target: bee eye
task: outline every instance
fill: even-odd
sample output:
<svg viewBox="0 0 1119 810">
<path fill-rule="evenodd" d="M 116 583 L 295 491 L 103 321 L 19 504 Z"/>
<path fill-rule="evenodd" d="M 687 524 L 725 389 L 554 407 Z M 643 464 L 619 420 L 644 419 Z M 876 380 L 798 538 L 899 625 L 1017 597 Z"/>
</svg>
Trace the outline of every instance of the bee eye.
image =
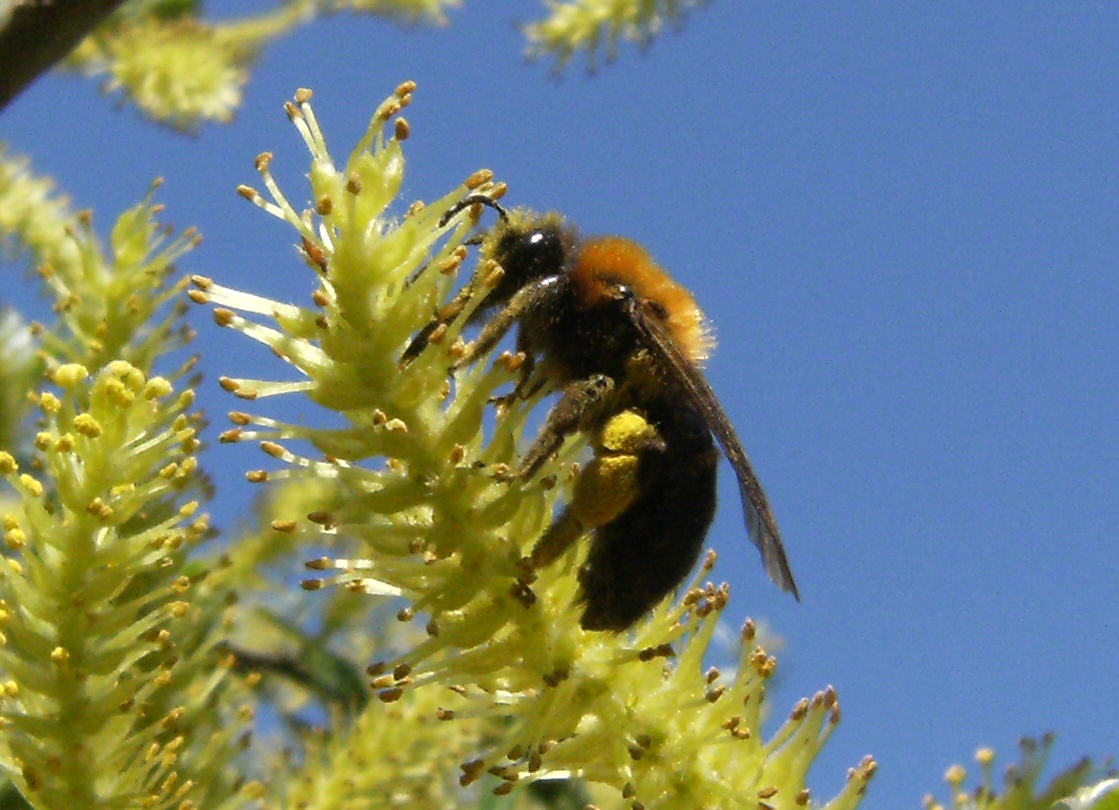
<svg viewBox="0 0 1119 810">
<path fill-rule="evenodd" d="M 505 268 L 507 273 L 512 271 L 520 280 L 521 284 L 554 272 L 563 267 L 566 259 L 564 243 L 561 236 L 555 229 L 541 228 L 522 235 L 515 235 L 514 239 L 503 245 L 498 257 L 500 262 Z"/>
</svg>

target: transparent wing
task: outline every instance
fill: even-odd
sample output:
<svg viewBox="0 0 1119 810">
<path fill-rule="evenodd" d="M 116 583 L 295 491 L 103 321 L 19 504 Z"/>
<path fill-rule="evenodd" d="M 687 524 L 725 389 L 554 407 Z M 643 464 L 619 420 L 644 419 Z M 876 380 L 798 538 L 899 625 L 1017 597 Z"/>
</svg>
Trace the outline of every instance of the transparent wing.
<svg viewBox="0 0 1119 810">
<path fill-rule="evenodd" d="M 645 315 L 640 300 L 634 296 L 626 300 L 625 309 L 641 336 L 643 344 L 659 367 L 678 385 L 693 407 L 697 409 L 721 446 L 736 473 L 749 537 L 761 553 L 767 573 L 776 584 L 799 600 L 799 594 L 770 504 L 732 425 L 702 372 L 681 350 L 669 334 L 656 320 Z"/>
</svg>

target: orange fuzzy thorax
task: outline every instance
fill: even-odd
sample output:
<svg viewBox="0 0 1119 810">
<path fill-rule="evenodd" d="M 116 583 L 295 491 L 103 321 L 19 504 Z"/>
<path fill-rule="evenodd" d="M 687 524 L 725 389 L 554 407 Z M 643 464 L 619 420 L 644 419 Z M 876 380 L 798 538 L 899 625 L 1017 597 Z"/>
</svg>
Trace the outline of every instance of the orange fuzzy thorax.
<svg viewBox="0 0 1119 810">
<path fill-rule="evenodd" d="M 689 359 L 698 364 L 708 358 L 714 346 L 714 339 L 704 314 L 689 291 L 672 280 L 643 247 L 626 238 L 609 236 L 588 239 L 581 246 L 569 272 L 588 302 L 605 295 L 609 285 L 619 283 L 628 284 L 639 298 L 654 302 L 667 313 L 666 325 L 675 342 Z"/>
</svg>

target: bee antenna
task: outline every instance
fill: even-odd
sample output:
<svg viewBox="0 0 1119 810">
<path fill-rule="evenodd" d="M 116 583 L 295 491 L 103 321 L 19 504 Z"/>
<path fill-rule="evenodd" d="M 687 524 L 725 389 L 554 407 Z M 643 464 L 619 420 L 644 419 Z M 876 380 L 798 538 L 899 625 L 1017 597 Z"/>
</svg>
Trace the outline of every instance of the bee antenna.
<svg viewBox="0 0 1119 810">
<path fill-rule="evenodd" d="M 482 194 L 471 194 L 464 198 L 454 205 L 440 218 L 439 227 L 444 227 L 458 214 L 465 209 L 477 204 L 485 205 L 496 210 L 503 221 L 508 221 L 508 213 L 506 209 L 500 205 L 494 200 L 487 196 Z"/>
</svg>

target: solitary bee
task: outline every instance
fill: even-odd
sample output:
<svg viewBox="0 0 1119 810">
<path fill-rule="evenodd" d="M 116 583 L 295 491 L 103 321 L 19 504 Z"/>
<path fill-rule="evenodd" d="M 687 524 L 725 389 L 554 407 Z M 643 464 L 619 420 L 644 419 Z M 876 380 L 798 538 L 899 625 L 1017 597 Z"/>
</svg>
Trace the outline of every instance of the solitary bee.
<svg viewBox="0 0 1119 810">
<path fill-rule="evenodd" d="M 532 550 L 533 567 L 548 565 L 581 536 L 591 534 L 591 549 L 579 575 L 584 629 L 621 631 L 629 627 L 676 587 L 694 566 L 716 509 L 717 441 L 736 472 L 748 534 L 761 553 L 768 575 L 784 590 L 800 599 L 771 507 L 735 431 L 699 367 L 714 346 L 706 320 L 691 294 L 667 275 L 637 243 L 615 236 L 582 240 L 560 215 L 507 209 L 485 195 L 466 196 L 443 216 L 442 225 L 476 203 L 495 209 L 500 221 L 480 240 L 482 257 L 495 261 L 505 272 L 466 319 L 468 324 L 485 324 L 455 368 L 489 352 L 516 323 L 516 347 L 526 358 L 514 396 L 526 396 L 548 385 L 562 392 L 516 475 L 527 480 L 560 449 L 566 436 L 578 430 L 589 436 L 596 455 L 575 481 L 573 498 Z M 457 318 L 474 291 L 469 284 L 408 346 L 401 361 L 410 362 L 423 350 L 435 329 Z"/>
</svg>

